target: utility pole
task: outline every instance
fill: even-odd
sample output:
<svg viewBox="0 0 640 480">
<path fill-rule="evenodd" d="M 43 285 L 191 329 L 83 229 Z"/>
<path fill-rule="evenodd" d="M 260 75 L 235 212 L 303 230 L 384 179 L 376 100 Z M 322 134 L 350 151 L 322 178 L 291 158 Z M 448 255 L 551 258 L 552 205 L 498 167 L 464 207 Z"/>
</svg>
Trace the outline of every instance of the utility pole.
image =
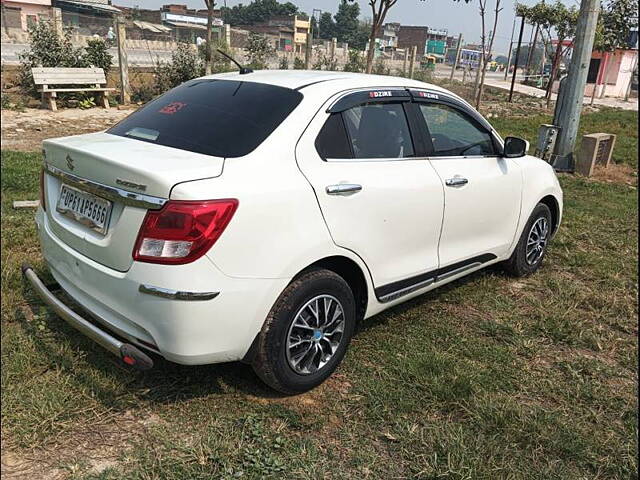
<svg viewBox="0 0 640 480">
<path fill-rule="evenodd" d="M 558 171 L 573 171 L 574 163 L 573 153 L 577 137 L 580 118 L 583 106 L 585 87 L 595 36 L 600 5 L 600 0 L 582 0 L 578 17 L 572 57 L 568 75 L 564 84 L 563 101 L 554 120 L 554 125 L 561 127 L 556 144 L 556 160 L 553 165 Z"/>
<path fill-rule="evenodd" d="M 322 14 L 322 10 L 318 9 L 313 9 L 312 12 L 312 18 L 316 18 L 316 12 L 318 12 L 317 21 L 316 19 L 317 32 L 317 38 L 320 38 L 320 19 Z"/>
<path fill-rule="evenodd" d="M 508 61 L 507 66 L 505 72 L 504 81 L 507 81 L 508 74 L 511 63 L 511 56 L 513 44 L 513 38 L 515 30 L 515 26 L 517 18 L 517 16 L 514 16 L 514 20 L 512 25 L 512 29 L 509 47 L 508 56 L 507 55 Z"/>
<path fill-rule="evenodd" d="M 462 46 L 462 42 L 463 38 L 462 33 L 460 33 L 458 39 L 455 57 L 450 76 L 450 81 L 452 81 L 458 64 L 461 50 Z"/>
<path fill-rule="evenodd" d="M 312 54 L 313 36 L 313 23 L 310 18 L 310 25 L 306 40 L 305 57 L 305 69 L 309 71 L 310 67 Z M 319 24 L 318 27 L 319 29 Z"/>
<path fill-rule="evenodd" d="M 510 89 L 509 97 L 508 102 L 512 102 L 512 100 L 517 71 L 520 51 L 522 40 L 525 24 L 525 17 L 522 17 L 521 25 L 519 35 L 516 51 L 514 62 L 514 67 Z"/>
</svg>

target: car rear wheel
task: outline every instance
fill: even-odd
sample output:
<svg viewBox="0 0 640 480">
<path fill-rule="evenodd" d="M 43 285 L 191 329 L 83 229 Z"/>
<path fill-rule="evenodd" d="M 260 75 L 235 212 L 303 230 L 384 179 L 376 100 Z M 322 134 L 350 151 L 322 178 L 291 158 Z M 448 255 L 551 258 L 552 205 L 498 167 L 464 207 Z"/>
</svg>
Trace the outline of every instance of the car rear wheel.
<svg viewBox="0 0 640 480">
<path fill-rule="evenodd" d="M 353 294 L 349 286 L 342 277 L 331 271 L 322 269 L 314 269 L 303 274 L 292 282 L 279 297 L 266 320 L 259 337 L 256 354 L 252 364 L 255 371 L 262 380 L 274 389 L 287 394 L 294 394 L 307 391 L 319 385 L 330 376 L 339 364 L 344 356 L 355 327 L 355 302 Z"/>
<path fill-rule="evenodd" d="M 519 277 L 531 274 L 537 270 L 541 265 L 546 252 L 546 249 L 552 233 L 552 218 L 550 209 L 546 204 L 539 203 L 533 211 L 522 233 L 519 241 L 511 257 L 503 265 L 505 270 L 512 275 Z"/>
</svg>

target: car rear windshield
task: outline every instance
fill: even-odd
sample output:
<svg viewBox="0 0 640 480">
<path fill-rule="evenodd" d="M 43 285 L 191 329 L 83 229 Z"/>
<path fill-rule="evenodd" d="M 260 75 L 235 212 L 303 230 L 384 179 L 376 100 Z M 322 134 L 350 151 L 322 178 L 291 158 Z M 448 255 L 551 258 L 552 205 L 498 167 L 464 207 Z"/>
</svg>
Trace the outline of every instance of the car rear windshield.
<svg viewBox="0 0 640 480">
<path fill-rule="evenodd" d="M 152 101 L 107 131 L 108 133 L 189 151 L 220 157 L 237 157 L 246 155 L 259 146 L 295 108 L 303 98 L 300 92 L 279 86 L 243 81 L 208 79 L 196 79 L 183 84 Z"/>
</svg>

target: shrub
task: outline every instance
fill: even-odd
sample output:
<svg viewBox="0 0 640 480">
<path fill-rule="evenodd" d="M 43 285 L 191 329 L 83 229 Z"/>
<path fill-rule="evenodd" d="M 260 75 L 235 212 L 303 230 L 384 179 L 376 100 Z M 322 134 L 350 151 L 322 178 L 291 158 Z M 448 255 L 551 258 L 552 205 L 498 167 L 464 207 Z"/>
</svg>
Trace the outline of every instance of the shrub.
<svg viewBox="0 0 640 480">
<path fill-rule="evenodd" d="M 273 47 L 269 42 L 266 37 L 252 32 L 248 37 L 247 44 L 245 48 L 249 63 L 249 67 L 253 69 L 268 69 L 267 60 L 275 55 L 275 51 Z"/>
<path fill-rule="evenodd" d="M 379 58 L 373 66 L 372 71 L 373 74 L 384 75 L 390 75 L 390 69 L 386 67 L 383 60 Z"/>
<path fill-rule="evenodd" d="M 296 70 L 304 70 L 305 68 L 305 63 L 301 58 L 297 57 L 295 57 L 294 60 L 293 69 Z"/>
<path fill-rule="evenodd" d="M 227 42 L 214 42 L 212 56 L 212 68 L 211 73 L 221 73 L 235 70 L 235 65 L 232 65 L 230 61 L 223 55 L 218 52 L 219 49 L 230 55 L 231 53 L 226 43 Z M 204 67 L 206 64 L 206 53 L 207 43 L 204 42 L 197 47 L 199 57 L 202 61 Z"/>
<path fill-rule="evenodd" d="M 286 56 L 283 56 L 280 60 L 279 65 L 279 69 L 284 70 L 288 70 L 289 68 L 289 64 L 288 60 Z"/>
<path fill-rule="evenodd" d="M 112 65 L 113 56 L 108 51 L 109 48 L 104 40 L 100 38 L 96 38 L 94 39 L 89 39 L 83 56 L 84 61 L 87 65 L 102 68 L 104 71 L 105 75 L 107 75 Z"/>
<path fill-rule="evenodd" d="M 324 70 L 335 71 L 337 68 L 337 60 L 326 56 L 322 53 L 319 53 L 316 61 L 312 67 L 315 70 Z"/>
<path fill-rule="evenodd" d="M 414 73 L 413 79 L 416 80 L 428 83 L 432 83 L 433 79 L 432 70 L 427 70 L 417 69 Z"/>
<path fill-rule="evenodd" d="M 37 97 L 37 93 L 30 70 L 35 67 L 83 67 L 88 66 L 82 48 L 75 48 L 71 42 L 71 34 L 69 30 L 64 29 L 62 36 L 58 35 L 53 25 L 46 20 L 30 25 L 28 29 L 29 39 L 29 49 L 19 54 L 20 64 L 18 80 L 22 90 L 26 93 Z"/>
<path fill-rule="evenodd" d="M 184 43 L 180 43 L 172 54 L 170 62 L 158 61 L 155 66 L 155 89 L 158 94 L 164 92 L 185 82 L 194 78 L 204 75 L 204 64 L 197 52 L 193 50 L 189 44 Z"/>
<path fill-rule="evenodd" d="M 349 52 L 349 61 L 345 64 L 344 69 L 345 72 L 362 72 L 365 70 L 366 64 L 362 54 L 357 50 L 350 49 Z"/>
</svg>

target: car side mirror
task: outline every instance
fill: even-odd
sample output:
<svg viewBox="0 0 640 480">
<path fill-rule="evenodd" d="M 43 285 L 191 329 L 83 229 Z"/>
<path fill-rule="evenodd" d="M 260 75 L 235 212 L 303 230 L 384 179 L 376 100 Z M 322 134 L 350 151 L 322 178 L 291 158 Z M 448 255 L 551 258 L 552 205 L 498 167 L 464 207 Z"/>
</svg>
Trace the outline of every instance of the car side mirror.
<svg viewBox="0 0 640 480">
<path fill-rule="evenodd" d="M 504 157 L 509 158 L 516 158 L 524 156 L 527 152 L 529 148 L 529 142 L 523 139 L 516 137 L 507 137 L 504 142 Z"/>
</svg>

